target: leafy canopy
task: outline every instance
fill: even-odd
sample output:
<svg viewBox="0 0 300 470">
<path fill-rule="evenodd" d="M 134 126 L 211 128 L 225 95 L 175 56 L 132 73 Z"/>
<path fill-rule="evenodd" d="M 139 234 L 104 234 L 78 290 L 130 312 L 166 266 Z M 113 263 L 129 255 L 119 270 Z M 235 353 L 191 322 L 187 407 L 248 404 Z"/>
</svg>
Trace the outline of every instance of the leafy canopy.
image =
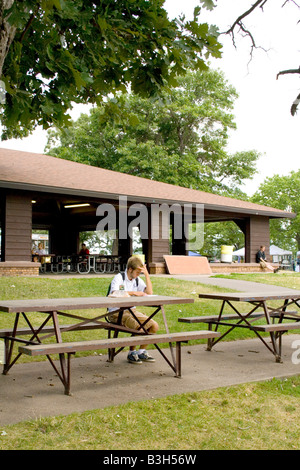
<svg viewBox="0 0 300 470">
<path fill-rule="evenodd" d="M 162 88 L 177 85 L 176 76 L 183 73 L 188 69 L 204 69 L 209 56 L 220 57 L 220 45 L 216 28 L 199 22 L 200 6 L 195 9 L 194 18 L 187 22 L 184 17 L 170 21 L 163 6 L 164 0 L 97 0 L 93 1 L 75 0 L 10 0 L 8 9 L 0 9 L 0 20 L 2 32 L 0 38 L 1 80 L 5 83 L 6 95 L 1 117 L 4 128 L 2 139 L 26 135 L 39 125 L 45 129 L 54 124 L 59 127 L 69 125 L 70 118 L 66 111 L 71 108 L 73 103 L 100 103 L 109 93 L 125 92 L 129 84 L 132 92 L 149 97 L 158 97 Z M 203 7 L 211 8 L 213 2 L 202 0 Z"/>
</svg>

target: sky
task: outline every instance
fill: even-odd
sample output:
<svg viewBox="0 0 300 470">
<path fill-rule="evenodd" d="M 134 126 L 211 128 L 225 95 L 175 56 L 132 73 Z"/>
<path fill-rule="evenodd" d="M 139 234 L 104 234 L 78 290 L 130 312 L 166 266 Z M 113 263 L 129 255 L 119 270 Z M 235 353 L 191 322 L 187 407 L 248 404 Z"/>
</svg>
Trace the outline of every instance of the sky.
<svg viewBox="0 0 300 470">
<path fill-rule="evenodd" d="M 300 91 L 299 74 L 283 75 L 276 79 L 277 73 L 282 70 L 299 68 L 299 50 L 295 43 L 299 35 L 300 25 L 296 24 L 300 17 L 300 9 L 293 1 L 283 7 L 284 0 L 268 0 L 264 7 L 264 11 L 258 10 L 243 21 L 253 35 L 257 45 L 265 49 L 255 49 L 250 64 L 250 40 L 236 34 L 236 47 L 233 46 L 231 38 L 225 34 L 220 37 L 223 47 L 222 59 L 211 59 L 211 66 L 223 71 L 228 82 L 234 86 L 239 95 L 233 111 L 237 128 L 229 134 L 228 152 L 233 153 L 239 151 L 255 150 L 261 155 L 257 166 L 258 172 L 253 180 L 249 180 L 240 188 L 249 195 L 252 195 L 266 178 L 276 174 L 285 175 L 300 168 L 299 157 L 299 148 L 300 104 L 298 114 L 291 116 L 290 107 Z M 218 25 L 220 31 L 226 31 L 238 16 L 252 6 L 254 0 L 217 0 L 217 6 L 212 12 L 202 9 L 199 21 Z M 33 152 L 43 153 L 47 140 L 47 132 L 37 128 L 30 137 L 22 139 L 14 139 L 0 143 L 0 147 Z M 199 0 L 166 0 L 164 6 L 171 20 L 183 13 L 188 19 L 192 18 L 194 7 L 199 5 Z M 81 112 L 89 112 L 86 105 L 76 105 L 70 114 L 73 119 L 77 119 Z"/>
</svg>

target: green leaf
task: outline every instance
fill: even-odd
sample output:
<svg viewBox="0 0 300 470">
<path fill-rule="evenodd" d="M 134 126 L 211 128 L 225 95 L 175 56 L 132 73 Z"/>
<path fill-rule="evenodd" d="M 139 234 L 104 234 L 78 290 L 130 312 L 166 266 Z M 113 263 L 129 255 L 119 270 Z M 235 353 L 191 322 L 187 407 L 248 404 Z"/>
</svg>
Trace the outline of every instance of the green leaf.
<svg viewBox="0 0 300 470">
<path fill-rule="evenodd" d="M 214 0 L 201 0 L 199 1 L 203 4 L 204 8 L 209 9 L 207 10 L 212 10 L 216 7 L 216 3 L 215 5 Z"/>
<path fill-rule="evenodd" d="M 129 123 L 131 126 L 135 126 L 139 124 L 140 122 L 140 121 L 137 115 L 133 114 L 130 114 L 128 117 Z"/>
</svg>

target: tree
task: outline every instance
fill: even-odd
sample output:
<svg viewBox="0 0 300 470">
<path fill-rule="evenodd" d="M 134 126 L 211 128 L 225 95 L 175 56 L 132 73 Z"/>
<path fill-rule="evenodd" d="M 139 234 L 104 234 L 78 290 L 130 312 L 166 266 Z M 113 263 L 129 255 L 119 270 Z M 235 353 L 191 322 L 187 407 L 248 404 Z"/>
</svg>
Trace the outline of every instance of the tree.
<svg viewBox="0 0 300 470">
<path fill-rule="evenodd" d="M 244 197 L 239 189 L 244 179 L 250 178 L 255 174 L 258 155 L 256 151 L 242 151 L 230 156 L 226 151 L 229 130 L 236 128 L 231 112 L 237 95 L 235 89 L 228 84 L 221 72 L 210 70 L 205 71 L 190 72 L 178 79 L 179 86 L 162 95 L 162 101 L 153 101 L 133 95 L 120 95 L 118 99 L 114 98 L 107 103 L 104 112 L 103 105 L 91 111 L 90 116 L 83 115 L 69 128 L 50 132 L 47 148 L 50 154 L 96 166 L 182 186 L 228 195 Z"/>
<path fill-rule="evenodd" d="M 163 87 L 176 85 L 176 76 L 191 68 L 204 69 L 209 56 L 219 57 L 221 46 L 217 38 L 217 28 L 199 23 L 200 7 L 196 7 L 193 20 L 187 22 L 184 17 L 170 22 L 163 7 L 164 0 L 97 0 L 93 1 L 75 0 L 0 0 L 0 79 L 6 91 L 6 98 L 2 108 L 3 139 L 26 135 L 39 125 L 46 129 L 52 125 L 65 126 L 70 120 L 67 111 L 74 103 L 101 103 L 104 97 L 121 89 L 124 93 L 129 85 L 132 92 L 147 96 L 157 97 Z M 211 7 L 211 0 L 200 0 L 204 7 Z"/>
<path fill-rule="evenodd" d="M 215 258 L 220 259 L 221 253 L 221 246 L 224 245 L 234 246 L 234 250 L 237 250 L 245 246 L 245 239 L 244 234 L 233 221 L 225 221 L 223 222 L 216 222 L 206 223 L 204 228 L 205 232 L 204 240 L 204 244 L 201 250 L 201 254 L 210 258 L 217 257 Z"/>
<path fill-rule="evenodd" d="M 265 180 L 260 186 L 258 190 L 252 197 L 252 201 L 261 204 L 296 213 L 297 215 L 294 219 L 270 220 L 270 233 L 271 241 L 282 248 L 289 249 L 300 250 L 300 202 L 299 198 L 300 188 L 300 169 L 296 172 L 292 171 L 289 175 L 285 176 L 276 175 Z"/>
</svg>

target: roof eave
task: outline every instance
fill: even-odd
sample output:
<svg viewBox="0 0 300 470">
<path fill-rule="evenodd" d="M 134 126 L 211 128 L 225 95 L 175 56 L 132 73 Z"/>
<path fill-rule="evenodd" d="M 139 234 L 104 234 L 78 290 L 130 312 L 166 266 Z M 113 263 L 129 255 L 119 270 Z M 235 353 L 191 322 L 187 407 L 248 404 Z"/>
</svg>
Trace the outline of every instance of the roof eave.
<svg viewBox="0 0 300 470">
<path fill-rule="evenodd" d="M 37 185 L 21 182 L 1 181 L 0 179 L 0 188 L 37 192 L 51 193 L 56 194 L 63 194 L 80 197 L 101 198 L 111 200 L 116 200 L 121 196 L 125 196 L 129 202 L 141 202 L 147 204 L 157 203 L 178 204 L 196 204 L 195 202 L 187 200 L 181 200 L 157 198 L 141 196 L 133 196 L 127 194 L 91 191 L 75 188 L 66 188 L 42 185 Z M 248 215 L 266 216 L 272 218 L 292 218 L 297 217 L 295 213 L 283 211 L 276 211 L 268 210 L 264 208 L 260 210 L 253 208 L 244 208 L 207 203 L 203 203 L 204 208 L 217 211 L 236 213 L 241 213 Z"/>
</svg>

